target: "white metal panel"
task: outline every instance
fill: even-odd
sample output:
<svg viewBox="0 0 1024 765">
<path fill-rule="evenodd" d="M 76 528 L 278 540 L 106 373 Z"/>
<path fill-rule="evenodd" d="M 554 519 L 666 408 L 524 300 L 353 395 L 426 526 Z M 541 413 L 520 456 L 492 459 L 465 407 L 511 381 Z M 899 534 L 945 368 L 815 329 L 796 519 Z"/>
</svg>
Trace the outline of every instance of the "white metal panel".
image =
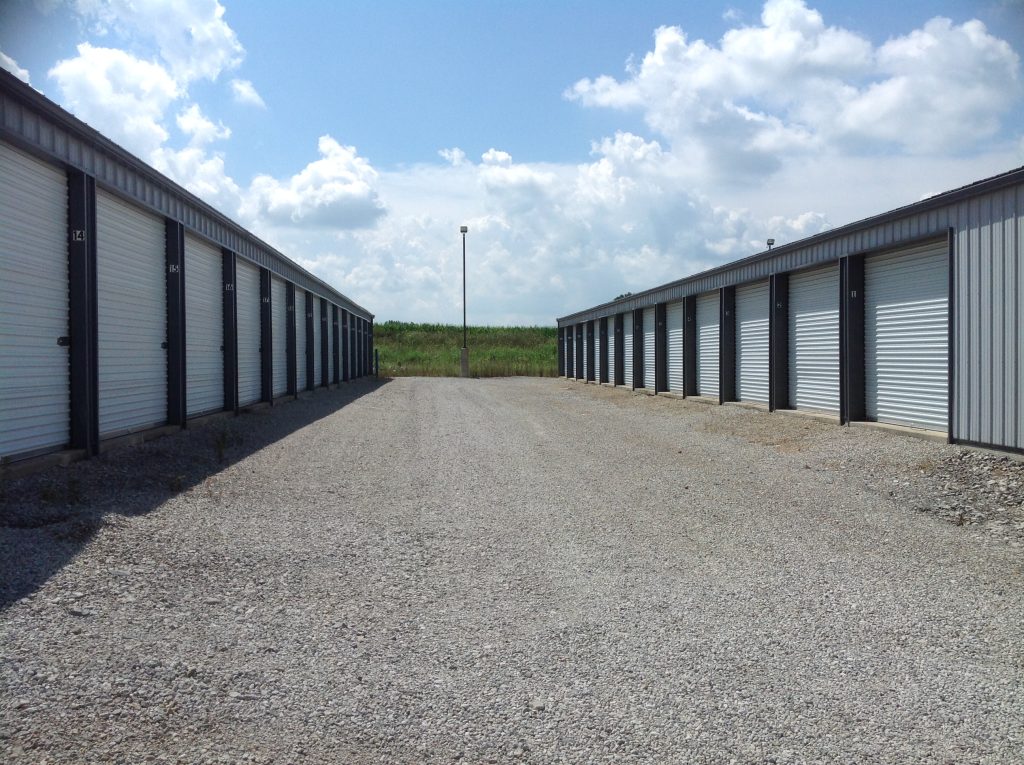
<svg viewBox="0 0 1024 765">
<path fill-rule="evenodd" d="M 624 373 L 624 387 L 633 388 L 633 347 L 634 343 L 632 314 L 627 313 L 624 318 L 623 345 L 623 353 L 624 361 L 623 365 Z"/>
<path fill-rule="evenodd" d="M 167 414 L 166 289 L 165 227 L 163 220 L 98 189 L 96 194 L 97 252 L 99 407 L 100 436 L 111 436 L 165 423 Z"/>
<path fill-rule="evenodd" d="M 594 362 L 594 379 L 596 383 L 601 383 L 601 375 L 603 352 L 600 329 L 600 320 L 595 320 L 595 350 L 593 364 Z"/>
<path fill-rule="evenodd" d="M 769 314 L 770 304 L 769 285 L 767 280 L 740 286 L 736 290 L 736 378 L 735 382 L 738 401 L 757 402 L 767 404 L 769 400 Z"/>
<path fill-rule="evenodd" d="M 314 340 L 313 344 L 314 358 L 314 387 L 319 387 L 322 383 L 322 354 L 321 341 L 322 333 L 321 308 L 322 300 L 318 297 L 314 297 L 313 302 L 313 334 Z"/>
<path fill-rule="evenodd" d="M 839 413 L 839 269 L 835 264 L 826 267 L 791 274 L 789 284 L 789 368 L 790 406 L 797 409 L 808 409 Z"/>
<path fill-rule="evenodd" d="M 683 370 L 684 358 L 683 354 L 684 332 L 684 303 L 680 301 L 668 305 L 666 309 L 667 329 L 667 348 L 668 352 L 667 365 L 669 392 L 684 394 L 684 375 Z"/>
<path fill-rule="evenodd" d="M 948 247 L 945 241 L 866 259 L 865 266 L 865 402 L 867 417 L 881 422 L 946 431 L 948 424 Z"/>
<path fill-rule="evenodd" d="M 698 295 L 696 311 L 697 325 L 697 388 L 699 395 L 718 398 L 719 394 L 719 370 L 720 302 L 720 292 L 715 291 Z"/>
<path fill-rule="evenodd" d="M 607 347 L 604 361 L 607 369 L 607 379 L 610 384 L 615 384 L 615 362 L 614 358 L 615 334 L 615 315 L 607 317 Z"/>
<path fill-rule="evenodd" d="M 295 346 L 297 390 L 302 392 L 308 388 L 307 362 L 307 309 L 306 305 L 307 293 L 301 289 L 296 289 L 295 296 L 295 308 L 296 342 Z"/>
<path fill-rule="evenodd" d="M 580 376 L 583 380 L 587 380 L 590 360 L 588 352 L 589 350 L 589 345 L 587 335 L 587 328 L 585 324 L 582 329 L 582 355 L 583 359 L 582 372 Z"/>
<path fill-rule="evenodd" d="M 653 306 L 643 311 L 644 363 L 644 387 L 653 392 L 656 386 L 655 377 L 655 310 Z"/>
<path fill-rule="evenodd" d="M 186 233 L 185 243 L 186 380 L 187 416 L 193 416 L 223 409 L 224 395 L 223 368 L 223 273 L 222 256 L 219 249 Z"/>
<path fill-rule="evenodd" d="M 58 345 L 58 338 L 68 335 L 67 181 L 64 173 L 0 142 L 0 332 L 0 457 L 18 454 L 30 454 L 67 445 L 70 437 L 70 397 L 68 348 Z"/>
<path fill-rule="evenodd" d="M 236 265 L 236 298 L 238 361 L 238 393 L 240 406 L 245 406 L 259 401 L 262 393 L 261 354 L 260 350 L 261 342 L 260 277 L 259 268 L 238 258 Z"/>
<path fill-rule="evenodd" d="M 271 281 L 272 344 L 272 387 L 273 397 L 287 394 L 288 380 L 287 338 L 288 322 L 287 299 L 287 286 L 285 281 L 275 276 Z"/>
</svg>

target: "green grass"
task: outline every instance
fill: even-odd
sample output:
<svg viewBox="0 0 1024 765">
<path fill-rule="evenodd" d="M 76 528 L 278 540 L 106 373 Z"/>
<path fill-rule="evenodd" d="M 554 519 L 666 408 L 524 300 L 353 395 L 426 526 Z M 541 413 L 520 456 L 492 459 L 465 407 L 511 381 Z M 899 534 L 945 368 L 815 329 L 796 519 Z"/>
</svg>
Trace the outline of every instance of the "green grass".
<svg viewBox="0 0 1024 765">
<path fill-rule="evenodd" d="M 460 351 L 463 341 L 462 327 L 453 325 L 421 324 L 389 321 L 374 325 L 374 343 L 380 354 L 380 375 L 385 376 L 458 376 L 460 372 Z M 517 376 L 557 376 L 557 329 L 553 327 L 469 327 L 467 344 L 470 351 L 470 373 L 476 377 Z"/>
</svg>

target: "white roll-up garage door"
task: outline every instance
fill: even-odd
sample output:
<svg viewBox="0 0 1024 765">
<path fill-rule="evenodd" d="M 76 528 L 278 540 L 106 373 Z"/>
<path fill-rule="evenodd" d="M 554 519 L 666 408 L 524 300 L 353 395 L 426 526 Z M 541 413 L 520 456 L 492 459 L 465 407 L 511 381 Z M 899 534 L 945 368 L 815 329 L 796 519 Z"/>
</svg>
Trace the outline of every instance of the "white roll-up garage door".
<svg viewBox="0 0 1024 765">
<path fill-rule="evenodd" d="M 906 249 L 899 252 L 868 258 L 865 263 L 865 401 L 868 418 L 882 422 L 943 431 L 947 431 L 948 383 L 948 245 L 945 241 Z"/>
<path fill-rule="evenodd" d="M 329 384 L 334 384 L 334 338 L 333 307 L 328 303 L 327 310 L 327 323 L 328 345 L 328 378 Z"/>
<path fill-rule="evenodd" d="M 600 320 L 595 320 L 594 324 L 595 328 L 594 333 L 595 340 L 594 345 L 595 349 L 594 358 L 594 378 L 595 382 L 600 383 L 601 379 L 601 373 L 603 353 L 603 349 L 601 341 L 600 324 Z"/>
<path fill-rule="evenodd" d="M 236 296 L 238 359 L 238 393 L 240 406 L 245 406 L 259 401 L 261 397 L 261 352 L 260 274 L 258 267 L 239 258 L 236 264 Z"/>
<path fill-rule="evenodd" d="M 306 303 L 307 297 L 305 290 L 296 288 L 295 295 L 295 306 L 296 340 L 295 349 L 296 363 L 297 391 L 304 391 L 308 388 L 307 361 L 307 307 Z"/>
<path fill-rule="evenodd" d="M 272 363 L 273 397 L 287 394 L 288 380 L 287 338 L 288 324 L 287 299 L 287 286 L 284 280 L 272 276 L 271 285 L 272 340 L 273 349 L 272 354 Z"/>
<path fill-rule="evenodd" d="M 319 387 L 322 383 L 322 356 L 321 339 L 322 335 L 321 308 L 322 300 L 318 297 L 314 297 L 313 302 L 313 334 L 314 340 L 313 344 L 314 358 L 314 387 Z"/>
<path fill-rule="evenodd" d="M 839 412 L 839 269 L 835 264 L 827 267 L 791 274 L 789 284 L 789 401 L 791 408 Z"/>
<path fill-rule="evenodd" d="M 166 423 L 167 412 L 166 285 L 165 225 L 162 220 L 98 188 L 97 193 L 97 246 L 99 426 L 101 436 L 112 436 Z"/>
<path fill-rule="evenodd" d="M 655 338 L 655 309 L 651 307 L 643 310 L 643 318 L 644 326 L 643 330 L 644 344 L 644 387 L 651 392 L 655 391 L 656 384 L 655 379 L 656 375 L 655 364 L 656 347 Z"/>
<path fill-rule="evenodd" d="M 67 181 L 64 173 L 0 142 L 0 266 L 0 457 L 21 454 L 27 455 L 68 445 L 70 437 L 70 392 L 68 347 L 58 345 L 58 338 L 68 335 L 68 314 Z"/>
<path fill-rule="evenodd" d="M 581 336 L 583 361 L 581 379 L 586 380 L 588 379 L 589 362 L 590 362 L 588 353 L 589 349 L 589 345 L 587 335 L 587 326 L 583 324 Z"/>
<path fill-rule="evenodd" d="M 633 324 L 633 318 L 631 312 L 624 315 L 623 342 L 623 351 L 624 361 L 623 365 L 624 375 L 624 387 L 633 388 L 633 347 L 634 343 Z"/>
<path fill-rule="evenodd" d="M 767 280 L 737 287 L 735 296 L 736 302 L 736 359 L 735 380 L 737 400 L 767 404 L 769 400 L 769 287 Z"/>
<path fill-rule="evenodd" d="M 698 295 L 697 300 L 697 389 L 699 395 L 718 398 L 719 394 L 719 346 L 720 324 L 720 292 L 714 291 Z"/>
<path fill-rule="evenodd" d="M 614 357 L 615 337 L 615 323 L 616 319 L 614 315 L 607 318 L 607 345 L 605 358 L 605 362 L 607 366 L 607 378 L 609 383 L 615 385 L 615 361 Z"/>
<path fill-rule="evenodd" d="M 666 310 L 667 328 L 667 345 L 668 355 L 667 360 L 668 386 L 670 392 L 681 394 L 685 393 L 683 369 L 684 359 L 683 353 L 684 333 L 684 302 L 676 302 L 668 305 Z"/>
<path fill-rule="evenodd" d="M 194 416 L 223 409 L 224 395 L 223 368 L 223 268 L 221 250 L 186 233 L 185 242 L 186 359 L 187 415 Z"/>
</svg>

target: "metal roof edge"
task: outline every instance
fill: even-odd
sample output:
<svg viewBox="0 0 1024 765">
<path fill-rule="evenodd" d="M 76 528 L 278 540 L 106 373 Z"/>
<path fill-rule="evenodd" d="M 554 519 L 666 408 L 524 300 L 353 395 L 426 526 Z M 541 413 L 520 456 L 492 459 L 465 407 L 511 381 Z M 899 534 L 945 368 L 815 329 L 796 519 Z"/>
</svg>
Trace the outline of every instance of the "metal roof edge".
<svg viewBox="0 0 1024 765">
<path fill-rule="evenodd" d="M 1019 183 L 1024 182 L 1024 165 L 915 202 L 789 243 L 767 250 L 666 283 L 631 294 L 626 297 L 593 306 L 556 318 L 556 323 L 568 322 L 577 317 L 617 306 L 659 291 L 680 286 L 699 279 L 728 271 L 738 267 L 850 234 L 865 229 L 891 222 L 905 216 L 928 211 Z"/>
<path fill-rule="evenodd" d="M 371 319 L 375 318 L 372 313 L 271 245 L 238 223 L 113 141 L 51 100 L 42 93 L 4 69 L 0 67 L 0 89 L 32 109 L 42 113 L 80 139 L 92 143 L 94 147 L 179 196 L 207 215 L 269 253 L 289 263 L 312 281 L 323 287 L 328 296 L 336 296 Z"/>
</svg>

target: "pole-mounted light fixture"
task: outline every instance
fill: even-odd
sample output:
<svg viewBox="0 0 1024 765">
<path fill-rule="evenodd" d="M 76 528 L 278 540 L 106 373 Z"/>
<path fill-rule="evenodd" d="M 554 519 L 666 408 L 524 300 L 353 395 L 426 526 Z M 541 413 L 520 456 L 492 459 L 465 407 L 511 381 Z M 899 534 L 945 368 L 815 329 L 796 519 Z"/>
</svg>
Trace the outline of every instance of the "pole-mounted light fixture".
<svg viewBox="0 0 1024 765">
<path fill-rule="evenodd" d="M 775 243 L 775 242 L 774 238 L 770 238 L 767 240 L 767 244 L 768 250 L 771 250 Z"/>
</svg>

